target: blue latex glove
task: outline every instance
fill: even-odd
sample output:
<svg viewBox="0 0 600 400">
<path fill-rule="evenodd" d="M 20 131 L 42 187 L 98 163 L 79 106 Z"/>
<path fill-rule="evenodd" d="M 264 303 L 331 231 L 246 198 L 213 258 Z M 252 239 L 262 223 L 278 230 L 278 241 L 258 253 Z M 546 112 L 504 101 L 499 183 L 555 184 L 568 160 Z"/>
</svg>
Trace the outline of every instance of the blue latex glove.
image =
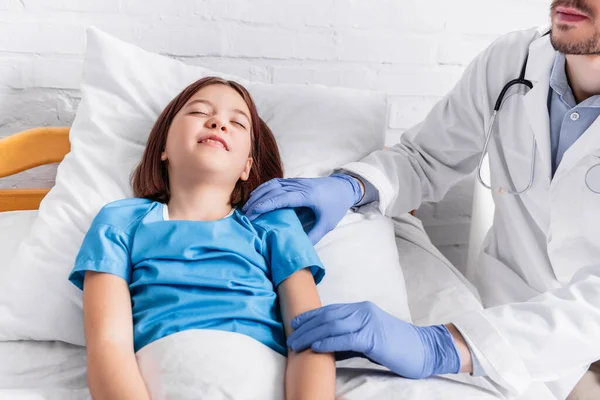
<svg viewBox="0 0 600 400">
<path fill-rule="evenodd" d="M 273 179 L 258 187 L 252 194 L 242 210 L 251 221 L 260 215 L 280 208 L 297 208 L 304 207 L 312 210 L 316 220 L 314 226 L 307 234 L 314 245 L 324 236 L 336 226 L 350 208 L 360 201 L 362 194 L 359 182 L 355 178 L 342 174 L 335 174 L 325 178 L 311 178 Z"/>
<path fill-rule="evenodd" d="M 333 352 L 356 352 L 406 378 L 419 379 L 435 375 L 460 372 L 461 362 L 458 350 L 448 329 L 444 325 L 421 327 L 402 321 L 382 310 L 371 302 L 331 305 L 302 314 L 292 320 L 291 325 L 295 331 L 288 338 L 288 347 L 297 352 L 310 348 L 318 353 Z"/>
</svg>

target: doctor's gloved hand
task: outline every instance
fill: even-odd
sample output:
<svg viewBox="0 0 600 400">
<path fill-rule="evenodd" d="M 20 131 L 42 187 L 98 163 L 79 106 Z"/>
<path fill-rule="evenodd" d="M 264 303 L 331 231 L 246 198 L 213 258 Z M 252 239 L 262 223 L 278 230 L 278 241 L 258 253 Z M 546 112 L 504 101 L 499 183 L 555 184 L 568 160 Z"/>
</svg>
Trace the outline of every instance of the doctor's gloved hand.
<svg viewBox="0 0 600 400">
<path fill-rule="evenodd" d="M 406 378 L 419 379 L 435 375 L 460 372 L 461 366 L 460 356 L 451 334 L 445 326 L 418 327 L 398 319 L 382 310 L 371 302 L 331 305 L 302 314 L 293 319 L 291 325 L 295 331 L 289 337 L 287 343 L 292 350 L 299 352 L 309 348 L 318 353 L 335 352 L 356 352 Z"/>
<path fill-rule="evenodd" d="M 314 226 L 307 234 L 314 245 L 324 236 L 336 226 L 350 208 L 360 201 L 362 197 L 362 191 L 358 179 L 342 174 L 334 174 L 325 178 L 313 178 L 273 179 L 258 187 L 251 195 L 248 201 L 242 210 L 251 221 L 263 214 L 280 208 L 296 208 L 305 207 L 312 210 L 316 220 Z"/>
</svg>

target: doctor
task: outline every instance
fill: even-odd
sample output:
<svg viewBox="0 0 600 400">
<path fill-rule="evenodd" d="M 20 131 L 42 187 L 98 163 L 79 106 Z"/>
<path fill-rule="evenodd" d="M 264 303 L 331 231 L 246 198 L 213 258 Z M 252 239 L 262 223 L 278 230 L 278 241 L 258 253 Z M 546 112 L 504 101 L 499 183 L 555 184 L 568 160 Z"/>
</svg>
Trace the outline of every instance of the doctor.
<svg viewBox="0 0 600 400">
<path fill-rule="evenodd" d="M 273 180 L 254 192 L 244 211 L 251 217 L 281 207 L 310 207 L 318 218 L 310 236 L 314 243 L 336 226 L 349 208 L 378 200 L 381 211 L 390 217 L 417 208 L 423 202 L 439 201 L 455 183 L 477 170 L 484 153 L 490 157 L 491 182 L 482 182 L 492 188 L 496 214 L 482 253 L 476 283 L 486 310 L 461 315 L 446 326 L 419 327 L 400 321 L 370 303 L 328 306 L 299 316 L 292 324 L 296 330 L 287 343 L 297 352 L 310 347 L 317 352 L 358 352 L 408 378 L 422 378 L 437 374 L 467 372 L 487 376 L 510 394 L 519 396 L 535 382 L 544 382 L 546 393 L 558 399 L 578 399 L 582 391 L 593 398 L 600 398 L 599 381 L 592 381 L 594 368 L 589 366 L 600 359 L 600 118 L 600 9 L 600 0 L 553 0 L 551 9 L 552 33 L 536 30 L 517 32 L 501 37 L 472 62 L 455 88 L 435 106 L 423 123 L 405 133 L 396 147 L 374 153 L 357 163 L 350 163 L 328 178 Z M 495 119 L 493 110 L 505 85 L 516 78 L 523 78 L 506 92 Z"/>
</svg>

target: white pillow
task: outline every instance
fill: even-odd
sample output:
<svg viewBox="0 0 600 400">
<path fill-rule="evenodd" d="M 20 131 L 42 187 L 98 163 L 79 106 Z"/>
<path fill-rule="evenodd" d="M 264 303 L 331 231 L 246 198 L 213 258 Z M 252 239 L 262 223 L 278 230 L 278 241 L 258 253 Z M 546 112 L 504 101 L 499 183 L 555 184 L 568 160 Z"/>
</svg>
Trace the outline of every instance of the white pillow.
<svg viewBox="0 0 600 400">
<path fill-rule="evenodd" d="M 318 289 L 323 304 L 371 301 L 389 313 L 406 321 L 411 321 L 404 276 L 399 261 L 392 220 L 381 215 L 376 206 L 372 205 L 361 208 L 361 213 L 349 213 L 334 230 L 324 237 L 315 247 L 326 269 L 326 274 Z"/>
<path fill-rule="evenodd" d="M 38 213 L 37 211 L 13 211 L 9 212 L 0 212 L 0 270 L 6 269 L 9 263 L 17 251 L 19 246 L 29 232 Z"/>
<path fill-rule="evenodd" d="M 147 137 L 156 118 L 169 101 L 191 82 L 208 75 L 224 75 L 196 66 L 189 66 L 170 58 L 150 53 L 114 38 L 91 27 L 87 33 L 87 49 L 85 55 L 81 102 L 70 133 L 71 151 L 58 168 L 55 186 L 41 204 L 38 217 L 29 236 L 23 243 L 8 268 L 0 270 L 0 340 L 57 340 L 82 345 L 84 341 L 82 325 L 81 293 L 67 279 L 84 236 L 94 216 L 104 204 L 114 200 L 132 196 L 128 178 L 141 157 Z M 335 167 L 360 159 L 384 144 L 386 109 L 384 94 L 362 91 L 326 88 L 321 86 L 277 85 L 249 83 L 236 77 L 227 77 L 242 83 L 248 88 L 259 107 L 259 111 L 276 135 L 288 176 L 329 174 Z M 339 266 L 351 274 L 354 268 L 364 269 L 365 265 L 345 264 Z M 335 260 L 332 256 L 326 267 L 334 277 Z M 392 268 L 399 268 L 396 260 Z M 384 267 L 371 264 L 370 268 Z M 404 283 L 399 281 L 398 286 L 403 288 Z M 374 247 L 373 254 L 381 251 Z"/>
</svg>

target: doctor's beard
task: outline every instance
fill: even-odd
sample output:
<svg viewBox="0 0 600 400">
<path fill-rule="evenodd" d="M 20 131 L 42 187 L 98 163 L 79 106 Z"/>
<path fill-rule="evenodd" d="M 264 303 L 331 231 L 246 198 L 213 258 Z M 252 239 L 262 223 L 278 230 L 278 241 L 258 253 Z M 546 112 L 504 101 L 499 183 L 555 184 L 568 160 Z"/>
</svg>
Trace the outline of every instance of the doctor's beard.
<svg viewBox="0 0 600 400">
<path fill-rule="evenodd" d="M 553 0 L 551 7 L 551 16 L 553 24 L 553 31 L 551 35 L 551 41 L 554 49 L 564 54 L 583 55 L 600 55 L 600 28 L 596 18 L 600 4 L 600 0 Z M 560 6 L 569 7 L 580 11 L 587 15 L 590 20 L 572 24 L 556 21 L 556 8 Z M 592 30 L 589 29 L 588 24 L 591 24 Z"/>
</svg>

